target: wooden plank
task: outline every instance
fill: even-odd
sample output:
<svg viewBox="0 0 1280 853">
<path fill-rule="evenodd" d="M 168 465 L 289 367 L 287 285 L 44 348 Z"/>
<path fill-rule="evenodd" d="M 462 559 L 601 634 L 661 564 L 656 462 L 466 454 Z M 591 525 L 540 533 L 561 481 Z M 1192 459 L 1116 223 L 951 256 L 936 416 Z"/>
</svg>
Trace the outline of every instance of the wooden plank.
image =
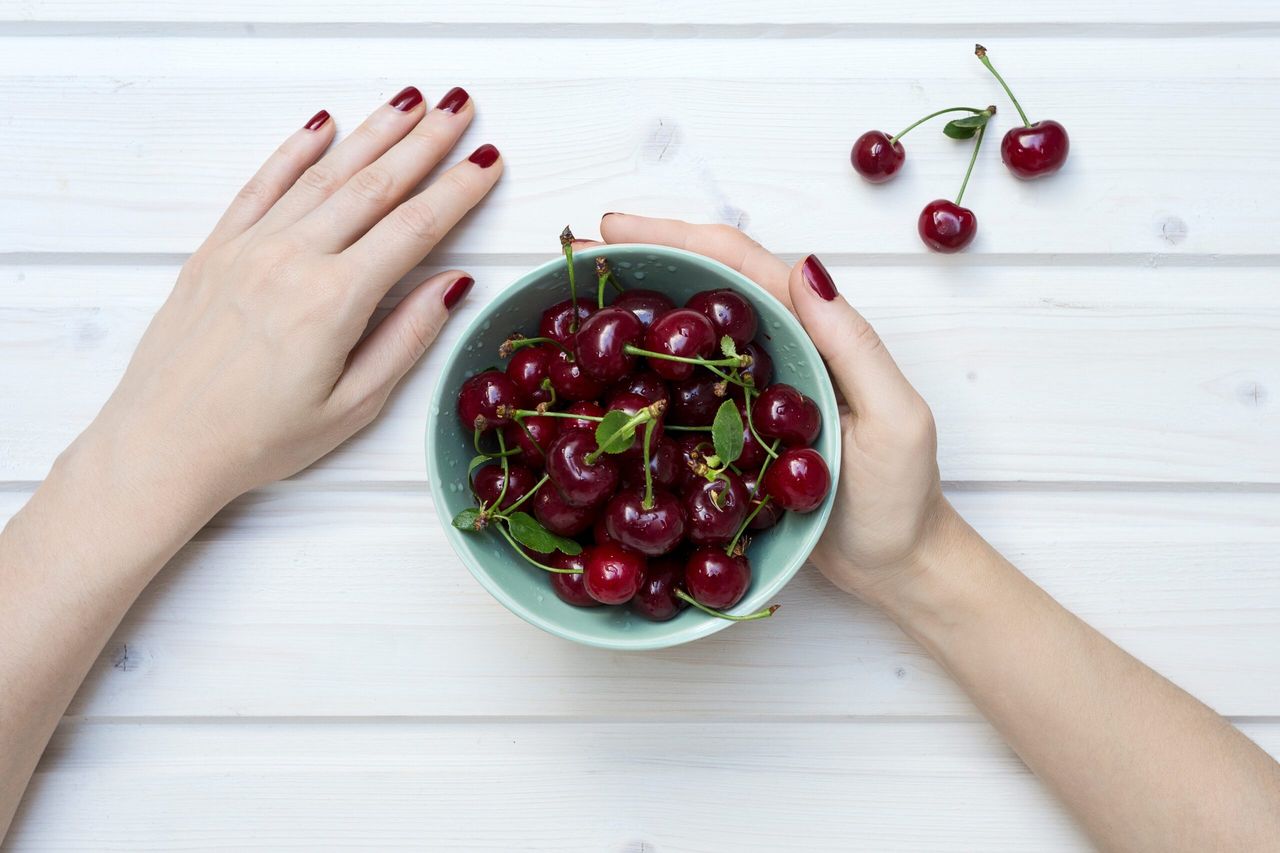
<svg viewBox="0 0 1280 853">
<path fill-rule="evenodd" d="M 505 151 L 509 170 L 496 194 L 448 246 L 459 252 L 542 252 L 564 221 L 591 222 L 602 210 L 637 210 L 745 225 L 768 245 L 791 253 L 891 253 L 936 265 L 915 234 L 915 217 L 925 200 L 955 193 L 969 150 L 931 129 L 908 138 L 910 164 L 895 183 L 874 189 L 861 183 L 847 166 L 849 144 L 870 126 L 895 130 L 929 110 L 951 103 L 998 103 L 1000 130 L 1014 117 L 995 83 L 972 57 L 969 39 L 784 40 L 453 39 L 430 42 L 409 38 L 297 40 L 274 38 L 31 38 L 10 38 L 0 45 L 0 100 L 5 131 L 0 160 L 0 252 L 186 252 L 202 238 L 234 191 L 278 142 L 320 105 L 332 110 L 344 130 L 404 83 L 418 82 L 433 96 L 455 82 L 471 89 L 483 113 L 459 150 L 491 140 Z M 1001 65 L 1036 116 L 1053 116 L 1069 127 L 1076 145 L 1064 173 L 1029 185 L 1011 179 L 989 149 L 966 196 L 983 223 L 963 265 L 987 257 L 1041 253 L 1166 255 L 1252 254 L 1275 258 L 1273 222 L 1261 199 L 1280 190 L 1280 157 L 1269 140 L 1280 115 L 1280 81 L 1274 73 L 1280 38 L 1026 39 L 1000 46 Z M 1203 141 L 1192 132 L 1207 111 L 1231 115 L 1233 158 L 1205 171 Z M 1191 56 L 1214 56 L 1215 62 L 1191 63 Z"/>
<path fill-rule="evenodd" d="M 92 717 L 321 715 L 328 716 L 405 715 L 439 716 L 717 717 L 725 713 L 798 717 L 896 715 L 972 717 L 975 711 L 939 668 L 880 614 L 837 592 L 812 569 L 804 569 L 777 599 L 784 607 L 774 619 L 735 627 L 687 646 L 646 654 L 610 653 L 573 645 L 525 624 L 491 599 L 452 555 L 425 491 L 279 487 L 244 498 L 216 518 L 156 581 L 110 643 L 71 712 Z M 1013 489 L 950 489 L 959 511 L 1035 580 L 1115 640 L 1225 714 L 1254 716 L 1278 713 L 1273 677 L 1280 660 L 1280 493 Z M 0 492 L 0 505 L 11 513 L 22 500 L 21 492 Z"/>
<path fill-rule="evenodd" d="M 1280 409 L 1275 404 L 1280 378 L 1280 331 L 1280 297 L 1271 268 L 1017 267 L 981 269 L 835 265 L 837 280 L 879 328 L 908 375 L 932 404 L 940 425 L 942 475 L 950 480 L 1159 481 L 1280 482 Z M 39 480 L 60 449 L 87 423 L 113 388 L 144 328 L 177 274 L 172 266 L 0 265 L 0 334 L 8 355 L 0 366 L 0 480 Z M 528 266 L 468 266 L 480 283 L 425 362 L 415 370 L 379 421 L 301 478 L 328 481 L 379 480 L 421 481 L 425 476 L 421 445 L 428 399 L 443 359 L 466 325 L 494 294 Z"/>
<path fill-rule="evenodd" d="M 180 0 L 137 0 L 111 3 L 109 9 L 94 0 L 21 0 L 0 7 L 0 21 L 254 22 L 399 23 L 460 23 L 496 26 L 506 23 L 624 23 L 642 25 L 675 24 L 898 24 L 925 20 L 938 24 L 962 24 L 1014 22 L 1046 24 L 1101 22 L 1111 23 L 1254 22 L 1277 20 L 1276 7 L 1265 0 L 1227 0 L 1211 6 L 1148 0 L 1117 4 L 1103 0 L 1084 0 L 1072 4 L 1068 16 L 1061 4 L 1052 0 L 1002 0 L 969 6 L 937 0 L 913 0 L 909 7 L 824 0 L 789 5 L 771 0 L 695 0 L 678 4 L 649 0 L 618 4 L 571 0 L 514 4 L 500 0 L 449 0 L 425 4 L 404 0 L 378 0 L 356 4 L 327 0 L 300 3 L 295 0 L 233 0 L 212 4 Z"/>
</svg>

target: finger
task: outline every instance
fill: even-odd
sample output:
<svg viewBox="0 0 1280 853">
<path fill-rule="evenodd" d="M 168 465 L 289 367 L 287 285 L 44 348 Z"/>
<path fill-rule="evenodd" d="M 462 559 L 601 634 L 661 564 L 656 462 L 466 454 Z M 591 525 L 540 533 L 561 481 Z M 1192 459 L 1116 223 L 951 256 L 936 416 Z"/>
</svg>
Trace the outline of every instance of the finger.
<svg viewBox="0 0 1280 853">
<path fill-rule="evenodd" d="M 344 185 L 301 220 L 297 226 L 310 234 L 321 250 L 335 252 L 345 249 L 366 232 L 426 177 L 453 147 L 471 122 L 475 112 L 473 103 L 465 90 L 455 87 L 403 138 L 373 162 L 358 171 Z"/>
<path fill-rule="evenodd" d="M 811 254 L 790 270 L 789 285 L 791 299 L 798 317 L 826 363 L 840 389 L 860 416 L 869 412 L 886 413 L 889 417 L 909 411 L 919 400 L 919 396 L 904 376 L 872 326 L 838 293 L 833 279 L 817 257 Z"/>
<path fill-rule="evenodd" d="M 275 206 L 263 218 L 259 227 L 267 231 L 276 231 L 296 222 L 339 189 L 357 172 L 379 157 L 408 133 L 418 123 L 425 111 L 422 94 L 416 87 L 410 86 L 402 90 L 388 102 L 375 110 L 368 118 L 318 162 L 303 172 Z"/>
<path fill-rule="evenodd" d="M 416 287 L 398 304 L 352 352 L 345 370 L 331 396 L 336 405 L 345 411 L 381 408 L 381 403 L 404 375 L 422 356 L 438 335 L 449 315 L 474 284 L 470 276 L 455 270 L 434 275 Z"/>
<path fill-rule="evenodd" d="M 694 224 L 672 219 L 658 219 L 619 213 L 608 213 L 601 220 L 601 234 L 607 243 L 649 243 L 685 249 L 717 260 L 745 275 L 763 287 L 784 304 L 790 306 L 788 291 L 788 266 L 736 228 L 721 224 Z"/>
<path fill-rule="evenodd" d="M 502 173 L 503 165 L 499 152 L 493 145 L 484 144 L 467 159 L 453 166 L 421 192 L 399 205 L 342 254 L 358 268 L 367 271 L 367 280 L 377 283 L 375 296 L 379 298 L 396 281 L 416 265 L 492 188 Z"/>
<path fill-rule="evenodd" d="M 321 110 L 301 128 L 288 137 L 244 186 L 215 226 L 206 244 L 219 244 L 238 236 L 261 219 L 298 179 L 300 175 L 320 157 L 333 138 L 335 130 L 328 111 Z"/>
</svg>

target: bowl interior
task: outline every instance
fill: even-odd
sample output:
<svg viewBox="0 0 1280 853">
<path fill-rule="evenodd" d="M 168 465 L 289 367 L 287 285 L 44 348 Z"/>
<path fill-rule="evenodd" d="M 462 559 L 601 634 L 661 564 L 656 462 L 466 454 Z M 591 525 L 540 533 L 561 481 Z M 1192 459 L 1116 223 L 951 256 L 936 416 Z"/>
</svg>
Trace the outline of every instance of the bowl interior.
<svg viewBox="0 0 1280 853">
<path fill-rule="evenodd" d="M 467 480 L 467 466 L 474 454 L 471 434 L 463 430 L 456 413 L 456 391 L 467 377 L 499 364 L 498 347 L 514 330 L 533 336 L 543 309 L 568 297 L 568 277 L 563 259 L 555 259 L 531 271 L 502 292 L 463 334 L 439 376 L 430 411 L 426 439 L 428 474 L 435 505 L 452 547 L 483 586 L 514 613 L 549 632 L 584 644 L 617 649 L 654 649 L 691 641 L 735 624 L 689 608 L 669 622 L 655 623 L 633 614 L 625 607 L 576 608 L 561 601 L 552 591 L 545 573 L 526 562 L 495 532 L 465 533 L 448 524 L 455 514 L 473 504 Z M 756 308 L 761 322 L 757 336 L 774 360 L 774 381 L 791 384 L 818 402 L 824 426 L 815 446 L 836 473 L 840 449 L 836 404 L 830 379 L 819 356 L 793 315 L 759 286 L 722 264 L 682 250 L 647 245 L 614 245 L 574 258 L 580 298 L 595 299 L 594 257 L 605 254 L 625 286 L 663 291 L 680 306 L 696 291 L 727 286 L 744 294 Z M 747 551 L 753 568 L 753 583 L 745 598 L 732 611 L 749 613 L 768 605 L 808 557 L 829 517 L 834 494 L 830 494 L 819 509 L 807 514 L 786 513 L 780 524 L 758 536 Z"/>
</svg>

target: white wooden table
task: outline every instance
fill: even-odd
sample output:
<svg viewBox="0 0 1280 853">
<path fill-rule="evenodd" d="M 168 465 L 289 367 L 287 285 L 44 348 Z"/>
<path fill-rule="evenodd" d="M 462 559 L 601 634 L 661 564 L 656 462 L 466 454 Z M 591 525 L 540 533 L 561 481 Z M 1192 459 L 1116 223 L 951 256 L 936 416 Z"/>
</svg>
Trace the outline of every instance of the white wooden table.
<svg viewBox="0 0 1280 853">
<path fill-rule="evenodd" d="M 462 148 L 492 140 L 505 152 L 507 173 L 491 200 L 430 262 L 471 269 L 479 284 L 450 330 L 375 426 L 305 474 L 237 501 L 179 555 L 120 628 L 60 728 L 7 843 L 13 849 L 377 848 L 590 851 L 1082 849 L 1085 839 L 932 661 L 885 620 L 806 570 L 784 591 L 780 617 L 657 654 L 622 655 L 571 646 L 515 619 L 482 591 L 448 550 L 425 486 L 420 433 L 440 354 L 497 289 L 554 251 L 565 222 L 588 234 L 602 211 L 626 210 L 734 223 L 789 258 L 819 252 L 936 411 L 947 491 L 969 519 L 1036 580 L 1118 642 L 1235 720 L 1267 749 L 1280 752 L 1280 145 L 1280 6 L 1267 0 L 1184 0 L 859 3 L 701 0 L 601 3 L 471 0 L 340 2 L 0 0 L 0 517 L 11 515 L 106 396 L 180 265 L 241 181 L 286 133 L 323 106 L 346 128 L 404 84 L 418 83 L 432 100 L 454 83 L 471 91 L 481 111 Z M 922 202 L 956 192 L 968 151 L 929 129 L 911 135 L 907 172 L 881 189 L 860 184 L 846 164 L 851 140 L 872 126 L 892 131 L 940 105 L 997 102 L 1001 131 L 1014 113 L 970 51 L 981 39 L 1034 116 L 1060 119 L 1072 132 L 1072 157 L 1061 176 L 1032 186 L 1013 181 L 988 149 L 966 196 L 982 222 L 976 244 L 956 258 L 926 254 L 913 227 Z"/>
</svg>

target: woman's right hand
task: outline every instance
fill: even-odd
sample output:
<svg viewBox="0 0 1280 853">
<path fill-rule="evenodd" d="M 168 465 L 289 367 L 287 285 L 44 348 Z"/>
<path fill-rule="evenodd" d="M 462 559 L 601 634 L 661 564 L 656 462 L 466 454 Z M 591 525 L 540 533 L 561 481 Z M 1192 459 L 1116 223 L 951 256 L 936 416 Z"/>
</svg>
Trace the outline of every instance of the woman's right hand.
<svg viewBox="0 0 1280 853">
<path fill-rule="evenodd" d="M 946 538 L 957 518 L 942 494 L 936 458 L 936 433 L 931 410 L 903 375 L 871 325 L 839 294 L 835 283 L 819 259 L 811 254 L 791 268 L 732 226 L 694 224 L 613 213 L 603 218 L 600 232 L 607 243 L 653 243 L 685 249 L 721 261 L 757 282 L 796 313 L 824 360 L 843 399 L 841 407 L 842 462 L 840 470 L 831 472 L 838 483 L 834 513 L 811 560 L 838 587 L 875 603 L 922 569 L 924 553 Z"/>
</svg>

